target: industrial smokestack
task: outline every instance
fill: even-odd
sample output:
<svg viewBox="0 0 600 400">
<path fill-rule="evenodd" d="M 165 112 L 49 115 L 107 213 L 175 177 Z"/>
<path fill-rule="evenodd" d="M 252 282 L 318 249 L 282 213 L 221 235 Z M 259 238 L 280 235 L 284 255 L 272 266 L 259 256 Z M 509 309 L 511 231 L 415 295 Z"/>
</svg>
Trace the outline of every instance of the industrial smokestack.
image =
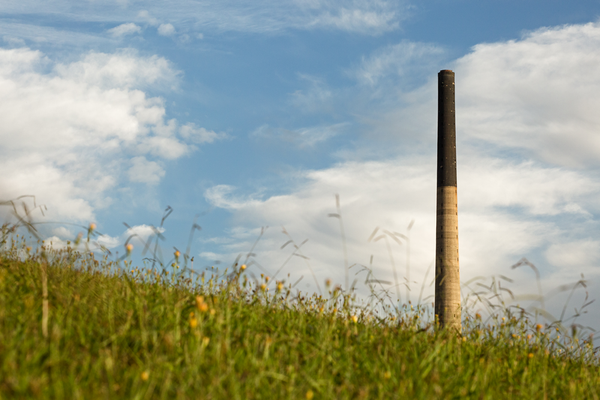
<svg viewBox="0 0 600 400">
<path fill-rule="evenodd" d="M 440 328 L 450 328 L 461 332 L 461 307 L 458 238 L 457 187 L 456 146 L 455 103 L 455 74 L 450 70 L 441 70 L 438 75 L 438 137 L 437 170 L 437 205 L 436 228 L 436 268 L 435 291 L 435 314 Z"/>
</svg>

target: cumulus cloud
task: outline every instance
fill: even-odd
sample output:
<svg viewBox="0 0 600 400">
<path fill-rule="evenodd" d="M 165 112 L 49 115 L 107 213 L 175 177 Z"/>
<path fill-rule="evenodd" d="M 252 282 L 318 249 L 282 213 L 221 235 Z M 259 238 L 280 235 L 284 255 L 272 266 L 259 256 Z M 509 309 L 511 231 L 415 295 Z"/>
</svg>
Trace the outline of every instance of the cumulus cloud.
<svg viewBox="0 0 600 400">
<path fill-rule="evenodd" d="M 47 206 L 49 216 L 61 220 L 89 221 L 94 219 L 94 209 L 108 207 L 113 201 L 112 191 L 128 178 L 135 182 L 156 183 L 164 174 L 159 159 L 174 159 L 190 153 L 195 148 L 178 134 L 178 123 L 174 120 L 165 121 L 165 105 L 161 98 L 148 96 L 142 89 L 165 86 L 169 87 L 176 83 L 179 74 L 165 58 L 140 56 L 129 49 L 110 54 L 92 52 L 71 63 L 58 63 L 45 57 L 43 53 L 25 48 L 7 50 L 0 48 L 0 137 L 3 143 L 0 163 L 4 172 L 0 181 L 0 187 L 5 199 L 30 193 Z M 158 159 L 154 161 L 148 161 L 147 155 Z"/>
<path fill-rule="evenodd" d="M 141 27 L 140 27 L 134 23 L 128 22 L 130 23 L 125 23 L 110 29 L 106 32 L 115 37 L 121 37 L 138 33 L 141 33 Z"/>
<path fill-rule="evenodd" d="M 212 205 L 231 211 L 237 228 L 252 235 L 214 243 L 214 251 L 201 254 L 209 263 L 218 260 L 229 264 L 237 254 L 249 252 L 260 233 L 259 226 L 270 226 L 253 252 L 258 263 L 248 270 L 272 276 L 285 263 L 284 268 L 278 277 L 294 282 L 304 276 L 299 290 L 318 290 L 312 272 L 322 287 L 325 279 L 331 278 L 337 283 L 344 284 L 344 255 L 339 220 L 329 216 L 337 212 L 334 194 L 339 193 L 349 265 L 354 265 L 350 271 L 350 280 L 358 279 L 359 292 L 365 295 L 366 266 L 372 268 L 375 278 L 389 282 L 384 287 L 394 291 L 394 266 L 399 278 L 401 299 L 416 301 L 423 284 L 423 299 L 433 294 L 431 268 L 435 252 L 435 161 L 430 159 L 413 157 L 377 162 L 346 162 L 325 170 L 306 171 L 289 193 L 266 198 L 238 193 L 232 186 L 220 185 L 206 190 L 205 197 Z M 583 211 L 591 206 L 563 182 L 583 178 L 576 173 L 529 163 L 509 163 L 505 160 L 481 158 L 461 164 L 459 180 L 459 221 L 462 281 L 502 274 L 517 280 L 510 287 L 517 293 L 534 294 L 538 289 L 531 284 L 533 278 L 524 270 L 513 271 L 510 267 L 523 256 L 534 257 L 542 248 L 550 262 L 549 266 L 540 265 L 546 291 L 563 284 L 576 281 L 582 271 L 589 278 L 599 277 L 590 266 L 599 256 L 593 250 L 594 240 L 586 239 L 573 245 L 576 251 L 567 256 L 562 253 L 571 248 L 555 244 L 569 236 L 565 234 L 572 222 L 553 218 L 557 212 L 568 213 L 563 204 L 576 201 Z M 517 194 L 539 179 L 552 190 L 542 189 L 544 196 L 551 197 L 547 203 L 539 204 L 536 199 Z M 298 246 L 306 239 L 300 254 L 285 264 L 292 251 L 292 247 L 281 248 L 291 237 Z M 398 245 L 385 231 L 410 237 L 410 257 L 407 253 L 409 242 L 400 236 Z M 376 228 L 383 239 L 369 242 L 369 238 Z M 509 195 L 497 196 L 496 187 L 504 189 Z M 521 207 L 522 211 L 515 214 L 513 207 Z M 282 233 L 282 225 L 289 236 Z M 495 182 L 484 186 L 482 182 Z"/>
<path fill-rule="evenodd" d="M 572 167 L 597 166 L 600 159 L 600 136 L 597 129 L 600 124 L 600 116 L 596 111 L 600 106 L 600 78 L 596 72 L 600 59 L 600 23 L 583 24 L 541 29 L 530 33 L 519 40 L 476 45 L 471 53 L 456 62 L 457 100 L 461 126 L 465 135 L 502 147 L 523 150 L 527 154 L 552 164 Z"/>
</svg>

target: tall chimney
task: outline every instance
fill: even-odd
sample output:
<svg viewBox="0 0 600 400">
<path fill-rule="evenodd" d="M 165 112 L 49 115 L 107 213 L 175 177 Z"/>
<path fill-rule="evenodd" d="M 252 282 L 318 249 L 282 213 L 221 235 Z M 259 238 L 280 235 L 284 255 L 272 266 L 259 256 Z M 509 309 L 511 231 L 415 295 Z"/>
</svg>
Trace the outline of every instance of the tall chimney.
<svg viewBox="0 0 600 400">
<path fill-rule="evenodd" d="M 450 70 L 441 70 L 438 75 L 438 133 L 437 168 L 437 205 L 436 228 L 436 268 L 435 291 L 435 314 L 440 328 L 450 328 L 461 332 L 461 307 L 458 238 L 457 187 L 456 148 L 455 101 L 455 73 Z"/>
</svg>

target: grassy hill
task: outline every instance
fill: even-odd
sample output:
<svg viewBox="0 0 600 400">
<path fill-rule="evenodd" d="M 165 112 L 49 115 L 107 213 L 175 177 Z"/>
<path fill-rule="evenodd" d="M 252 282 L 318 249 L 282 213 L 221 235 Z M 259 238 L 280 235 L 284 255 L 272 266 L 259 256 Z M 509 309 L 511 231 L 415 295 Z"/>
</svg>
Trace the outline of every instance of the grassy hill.
<svg viewBox="0 0 600 400">
<path fill-rule="evenodd" d="M 437 331 L 423 320 L 424 310 L 407 307 L 399 314 L 378 315 L 357 306 L 335 289 L 327 298 L 298 295 L 281 282 L 249 281 L 242 265 L 219 277 L 152 271 L 69 250 L 58 252 L 42 248 L 35 251 L 15 242 L 0 257 L 0 398 L 147 399 L 355 399 L 432 399 L 455 398 L 491 399 L 600 398 L 600 373 L 592 343 L 572 340 L 570 347 L 544 327 L 529 324 L 524 318 L 511 317 L 484 325 L 478 318 L 466 320 L 462 335 Z"/>
</svg>

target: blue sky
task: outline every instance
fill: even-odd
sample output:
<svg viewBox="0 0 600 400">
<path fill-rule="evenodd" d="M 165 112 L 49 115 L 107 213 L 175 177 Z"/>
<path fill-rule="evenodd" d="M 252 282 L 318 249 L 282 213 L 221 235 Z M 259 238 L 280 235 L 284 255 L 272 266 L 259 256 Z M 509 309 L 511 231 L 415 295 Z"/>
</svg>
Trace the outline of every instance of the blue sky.
<svg viewBox="0 0 600 400">
<path fill-rule="evenodd" d="M 586 275 L 591 297 L 600 295 L 598 264 L 600 260 L 599 220 L 600 100 L 600 1 L 330 1 L 326 0 L 260 1 L 30 1 L 0 2 L 0 134 L 2 138 L 0 187 L 5 199 L 31 193 L 49 209 L 39 221 L 96 222 L 104 244 L 121 253 L 128 234 L 123 222 L 144 237 L 169 205 L 175 210 L 165 223 L 166 254 L 175 246 L 183 249 L 195 214 L 203 230 L 197 233 L 191 250 L 200 267 L 233 261 L 238 254 L 248 251 L 264 226 L 269 226 L 254 253 L 267 274 L 273 274 L 291 253 L 281 226 L 299 243 L 309 238 L 301 250 L 311 261 L 295 256 L 284 268 L 292 281 L 304 275 L 302 290 L 316 290 L 308 265 L 322 284 L 326 277 L 343 284 L 345 274 L 339 222 L 327 215 L 336 212 L 335 193 L 340 195 L 350 264 L 372 264 L 377 277 L 392 280 L 392 263 L 384 240 L 367 241 L 375 227 L 405 234 L 411 221 L 410 296 L 413 301 L 434 257 L 435 217 L 436 78 L 440 68 L 456 71 L 460 247 L 462 281 L 501 274 L 513 277 L 515 291 L 530 293 L 537 290 L 531 271 L 509 269 L 523 256 L 539 267 L 546 291 Z M 41 232 L 58 245 L 76 236 L 78 228 L 51 224 Z M 399 276 L 407 277 L 406 242 L 399 245 L 389 239 Z M 565 303 L 557 297 L 553 310 Z"/>
</svg>

